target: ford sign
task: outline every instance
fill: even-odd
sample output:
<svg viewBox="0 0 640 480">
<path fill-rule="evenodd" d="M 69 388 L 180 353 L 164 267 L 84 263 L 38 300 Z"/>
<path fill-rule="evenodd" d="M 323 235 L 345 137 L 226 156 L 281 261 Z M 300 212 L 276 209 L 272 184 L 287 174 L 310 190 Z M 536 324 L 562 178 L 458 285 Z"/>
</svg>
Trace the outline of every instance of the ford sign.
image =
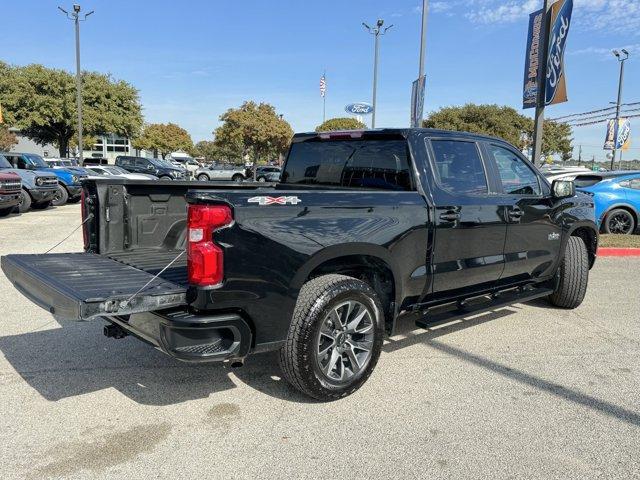
<svg viewBox="0 0 640 480">
<path fill-rule="evenodd" d="M 373 113 L 373 105 L 363 102 L 354 103 L 350 104 L 345 107 L 345 111 L 352 114 L 357 115 L 365 115 Z"/>
</svg>

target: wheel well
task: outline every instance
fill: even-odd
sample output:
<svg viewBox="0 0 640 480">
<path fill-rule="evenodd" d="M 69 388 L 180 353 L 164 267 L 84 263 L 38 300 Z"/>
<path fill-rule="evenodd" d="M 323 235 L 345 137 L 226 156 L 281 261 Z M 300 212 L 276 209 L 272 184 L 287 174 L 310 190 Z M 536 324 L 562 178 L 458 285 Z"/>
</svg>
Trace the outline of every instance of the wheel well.
<svg viewBox="0 0 640 480">
<path fill-rule="evenodd" d="M 385 325 L 388 331 L 392 328 L 394 313 L 395 291 L 395 280 L 392 271 L 386 262 L 376 257 L 367 255 L 350 255 L 332 259 L 315 267 L 308 276 L 306 281 L 319 276 L 327 274 L 340 274 L 349 276 L 360 279 L 369 285 L 377 294 L 383 306 L 385 318 Z"/>
<path fill-rule="evenodd" d="M 587 249 L 589 260 L 589 268 L 591 268 L 595 261 L 597 249 L 597 234 L 592 228 L 586 227 L 580 227 L 571 232 L 571 236 L 575 236 L 581 238 L 585 244 Z"/>
</svg>

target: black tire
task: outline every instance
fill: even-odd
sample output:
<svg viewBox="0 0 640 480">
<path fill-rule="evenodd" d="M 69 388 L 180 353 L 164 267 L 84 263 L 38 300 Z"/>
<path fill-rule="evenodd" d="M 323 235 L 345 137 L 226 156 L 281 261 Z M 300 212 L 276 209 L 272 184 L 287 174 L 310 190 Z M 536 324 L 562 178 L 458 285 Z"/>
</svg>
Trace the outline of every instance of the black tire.
<svg viewBox="0 0 640 480">
<path fill-rule="evenodd" d="M 18 205 L 18 209 L 19 213 L 25 213 L 29 211 L 31 207 L 32 201 L 30 195 L 26 190 L 22 189 L 21 191 L 20 202 Z"/>
<path fill-rule="evenodd" d="M 568 309 L 573 309 L 579 306 L 582 302 L 585 296 L 587 288 L 589 272 L 589 262 L 586 245 L 581 238 L 572 236 L 568 239 L 564 255 L 557 273 L 555 290 L 549 297 L 549 301 L 555 306 Z"/>
<path fill-rule="evenodd" d="M 258 177 L 257 181 L 262 183 L 266 182 L 266 178 L 264 177 Z"/>
<path fill-rule="evenodd" d="M 1 208 L 0 211 L 0 218 L 3 217 L 8 216 L 14 209 L 14 207 L 11 207 L 7 208 Z"/>
<path fill-rule="evenodd" d="M 200 181 L 208 181 L 211 179 L 205 174 L 201 174 L 196 178 Z"/>
<path fill-rule="evenodd" d="M 45 201 L 47 202 L 34 203 L 32 204 L 32 208 L 35 209 L 46 209 L 50 207 L 51 205 L 51 201 Z"/>
<path fill-rule="evenodd" d="M 237 174 L 232 176 L 232 181 L 239 183 L 243 181 L 244 179 L 243 175 Z"/>
<path fill-rule="evenodd" d="M 52 201 L 52 205 L 57 206 L 61 206 L 66 204 L 69 196 L 67 191 L 65 187 L 59 184 L 57 187 L 56 193 L 55 193 Z"/>
<path fill-rule="evenodd" d="M 367 284 L 357 279 L 343 275 L 331 274 L 312 279 L 303 285 L 298 298 L 285 344 L 280 351 L 279 362 L 285 379 L 298 390 L 318 400 L 325 401 L 333 401 L 351 394 L 360 388 L 370 376 L 379 358 L 383 340 L 384 324 L 383 308 L 374 290 Z M 321 370 L 316 350 L 319 346 L 320 331 L 332 310 L 348 301 L 355 301 L 364 306 L 371 315 L 371 326 L 372 340 L 366 343 L 370 346 L 370 354 L 362 368 L 345 381 L 334 381 L 326 373 Z M 344 374 L 345 366 L 341 359 L 341 369 Z"/>
<path fill-rule="evenodd" d="M 633 233 L 636 227 L 636 223 L 633 214 L 627 210 L 623 209 L 614 209 L 608 212 L 603 223 L 605 232 L 609 234 L 624 234 L 628 235 Z"/>
</svg>

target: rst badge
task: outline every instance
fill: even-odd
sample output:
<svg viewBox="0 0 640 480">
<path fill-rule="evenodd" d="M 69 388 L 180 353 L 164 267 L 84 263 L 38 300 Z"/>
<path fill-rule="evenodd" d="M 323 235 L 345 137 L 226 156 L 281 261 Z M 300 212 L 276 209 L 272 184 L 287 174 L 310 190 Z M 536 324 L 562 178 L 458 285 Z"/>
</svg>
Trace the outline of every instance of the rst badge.
<svg viewBox="0 0 640 480">
<path fill-rule="evenodd" d="M 261 206 L 272 205 L 296 205 L 302 201 L 296 196 L 281 196 L 277 197 L 265 196 L 253 196 L 246 201 L 249 203 L 256 203 Z"/>
</svg>

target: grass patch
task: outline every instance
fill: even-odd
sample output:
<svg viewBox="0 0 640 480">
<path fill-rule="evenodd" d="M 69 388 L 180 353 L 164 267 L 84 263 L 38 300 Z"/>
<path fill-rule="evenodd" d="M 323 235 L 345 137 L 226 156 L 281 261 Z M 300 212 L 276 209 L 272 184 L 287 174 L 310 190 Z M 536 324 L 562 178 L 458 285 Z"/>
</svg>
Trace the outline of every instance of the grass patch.
<svg viewBox="0 0 640 480">
<path fill-rule="evenodd" d="M 599 237 L 599 247 L 631 248 L 640 248 L 640 235 L 627 235 L 605 234 L 601 234 Z"/>
</svg>

